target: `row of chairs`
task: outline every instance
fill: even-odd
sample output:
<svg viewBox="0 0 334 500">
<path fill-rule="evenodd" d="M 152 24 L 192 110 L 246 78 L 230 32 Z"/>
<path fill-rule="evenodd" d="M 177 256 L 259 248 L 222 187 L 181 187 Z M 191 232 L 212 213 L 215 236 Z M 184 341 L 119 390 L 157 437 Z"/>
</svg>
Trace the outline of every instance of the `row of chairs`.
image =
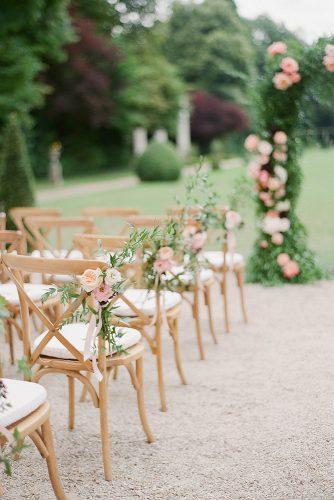
<svg viewBox="0 0 334 500">
<path fill-rule="evenodd" d="M 236 275 L 241 294 L 241 303 L 245 321 L 247 320 L 243 291 L 243 261 L 239 254 L 231 254 L 227 250 L 206 252 L 206 263 L 193 287 L 186 286 L 177 293 L 151 291 L 149 295 L 145 290 L 131 288 L 117 299 L 115 326 L 123 331 L 122 343 L 127 349 L 126 354 L 115 355 L 105 350 L 99 338 L 98 366 L 103 376 L 96 389 L 91 376 L 93 371 L 92 360 L 83 359 L 83 340 L 87 325 L 75 323 L 62 326 L 64 322 L 80 305 L 84 297 L 76 301 L 64 311 L 57 298 L 51 298 L 42 304 L 41 297 L 51 282 L 63 282 L 75 275 L 81 275 L 87 268 L 104 269 L 105 263 L 94 258 L 97 244 L 100 240 L 104 249 L 111 252 L 119 249 L 128 241 L 125 233 L 129 227 L 150 227 L 164 223 L 167 217 L 143 216 L 134 209 L 86 209 L 81 217 L 71 218 L 62 217 L 59 210 L 26 207 L 12 209 L 9 215 L 17 226 L 18 231 L 9 231 L 4 229 L 5 216 L 0 216 L 1 274 L 0 295 L 4 295 L 7 300 L 10 316 L 6 321 L 6 337 L 9 344 L 11 361 L 15 359 L 14 338 L 15 332 L 23 344 L 23 352 L 29 364 L 35 367 L 33 381 L 38 382 L 43 376 L 53 373 L 61 373 L 67 377 L 69 406 L 68 427 L 73 430 L 75 419 L 75 380 L 82 382 L 81 402 L 89 395 L 94 405 L 99 409 L 103 461 L 105 478 L 111 480 L 111 466 L 108 425 L 108 400 L 107 385 L 112 372 L 116 379 L 118 366 L 125 366 L 137 394 L 139 415 L 148 443 L 154 439 L 148 424 L 144 404 L 143 379 L 143 362 L 144 346 L 139 340 L 142 335 L 156 359 L 161 410 L 166 412 L 167 406 L 164 378 L 162 344 L 162 303 L 164 309 L 168 330 L 173 341 L 175 362 L 182 385 L 187 383 L 182 365 L 179 338 L 179 318 L 183 297 L 188 300 L 193 313 L 200 358 L 205 359 L 201 327 L 200 298 L 201 292 L 208 310 L 209 326 L 213 341 L 217 342 L 213 319 L 211 299 L 211 287 L 218 278 L 224 299 L 225 329 L 229 331 L 227 288 L 227 274 L 231 271 Z M 45 441 L 50 442 L 50 434 L 38 423 L 37 428 L 23 435 L 29 435 L 44 457 L 54 457 L 54 451 L 48 452 Z M 114 218 L 122 219 L 118 236 L 96 234 L 99 217 L 109 218 L 109 232 L 115 232 Z M 65 498 L 57 473 L 54 458 L 48 462 L 51 480 L 57 498 Z M 63 245 L 63 233 L 69 230 L 74 231 L 70 245 Z M 171 208 L 168 216 L 176 216 L 179 208 Z M 25 416 L 27 418 L 39 411 L 40 407 Z M 18 422 L 12 421 L 9 428 L 14 427 Z M 49 435 L 45 439 L 43 432 Z M 162 301 L 161 293 L 165 294 Z"/>
</svg>

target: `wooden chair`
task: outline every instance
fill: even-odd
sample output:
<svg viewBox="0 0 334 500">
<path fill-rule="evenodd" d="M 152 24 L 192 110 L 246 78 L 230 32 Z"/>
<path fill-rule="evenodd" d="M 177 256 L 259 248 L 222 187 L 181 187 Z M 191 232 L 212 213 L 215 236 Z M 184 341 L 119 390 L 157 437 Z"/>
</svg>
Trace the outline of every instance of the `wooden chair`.
<svg viewBox="0 0 334 500">
<path fill-rule="evenodd" d="M 3 379 L 8 391 L 8 400 L 11 406 L 5 409 L 0 415 L 0 426 L 4 426 L 11 435 L 15 429 L 19 432 L 21 438 L 29 437 L 47 463 L 48 470 L 51 483 L 55 496 L 59 500 L 66 500 L 66 496 L 63 489 L 58 473 L 57 462 L 54 448 L 52 432 L 50 422 L 50 406 L 47 400 L 47 394 L 45 389 L 41 385 L 34 383 L 25 381 L 9 379 Z M 6 437 L 0 433 L 0 447 L 6 445 Z M 0 483 L 0 497 L 2 495 Z"/>
<path fill-rule="evenodd" d="M 140 228 L 153 228 L 156 226 L 164 224 L 168 221 L 168 217 L 161 215 L 158 216 L 154 215 L 135 215 L 127 217 L 125 225 L 122 230 L 122 234 L 127 234 L 131 228 L 131 227 L 139 229 Z"/>
<path fill-rule="evenodd" d="M 201 322 L 200 303 L 200 292 L 203 291 L 204 303 L 208 311 L 209 327 L 214 343 L 217 343 L 217 338 L 215 333 L 211 297 L 211 288 L 214 283 L 214 274 L 208 269 L 202 268 L 196 275 L 192 277 L 192 284 L 189 284 L 189 276 L 187 280 L 185 274 L 184 279 L 184 286 L 181 286 L 178 291 L 191 307 L 194 321 L 195 323 L 196 335 L 200 359 L 205 360 L 205 355 L 203 343 Z M 158 225 L 166 223 L 169 220 L 178 218 L 181 213 L 176 211 L 166 216 L 156 216 L 152 215 L 148 216 L 136 216 L 128 218 L 129 227 L 142 228 L 152 228 Z M 195 206 L 193 215 L 198 212 Z M 187 298 L 190 295 L 192 299 Z"/>
<path fill-rule="evenodd" d="M 139 215 L 140 211 L 134 208 L 126 207 L 107 207 L 105 208 L 92 207 L 88 208 L 82 209 L 81 214 L 85 217 L 89 217 L 94 219 L 95 227 L 95 232 L 100 233 L 101 231 L 97 229 L 97 219 L 107 219 L 109 228 L 104 228 L 102 233 L 115 234 L 120 230 L 121 232 L 125 220 L 129 217 L 135 215 Z M 121 225 L 120 229 L 118 226 L 119 222 Z"/>
<path fill-rule="evenodd" d="M 123 354 L 113 355 L 101 337 L 98 338 L 98 358 L 97 365 L 102 375 L 96 390 L 88 376 L 82 373 L 94 373 L 94 365 L 92 356 L 85 360 L 83 355 L 85 338 L 88 326 L 84 323 L 65 323 L 81 305 L 87 294 L 83 291 L 79 298 L 73 301 L 61 316 L 54 321 L 50 320 L 35 302 L 30 299 L 23 288 L 22 273 L 44 273 L 73 275 L 77 276 L 83 274 L 86 269 L 104 269 L 106 265 L 102 262 L 86 260 L 54 259 L 39 258 L 9 254 L 3 254 L 2 260 L 7 271 L 16 285 L 20 296 L 21 313 L 23 329 L 23 346 L 25 356 L 31 366 L 37 365 L 37 370 L 33 377 L 33 381 L 38 382 L 43 376 L 53 373 L 64 374 L 68 380 L 69 402 L 69 428 L 74 429 L 75 403 L 75 390 L 74 383 L 76 379 L 86 385 L 94 405 L 99 411 L 103 462 L 105 479 L 110 481 L 112 476 L 108 424 L 108 399 L 107 386 L 110 373 L 117 366 L 125 366 L 129 373 L 133 385 L 137 393 L 138 409 L 142 425 L 147 437 L 148 442 L 153 442 L 153 437 L 148 425 L 144 405 L 143 378 L 143 361 L 144 347 L 140 342 L 140 333 L 132 328 L 127 328 L 127 324 L 116 319 L 114 323 L 124 334 L 120 341 L 126 352 Z M 33 309 L 43 323 L 46 329 L 32 345 L 30 335 L 29 306 Z"/>
<path fill-rule="evenodd" d="M 19 297 L 15 285 L 11 282 L 0 261 L 0 295 L 6 299 L 9 316 L 4 320 L 6 339 L 9 345 L 10 357 L 11 364 L 15 363 L 15 352 L 14 331 L 16 332 L 19 339 L 22 340 L 22 326 L 19 319 L 20 314 Z M 18 254 L 22 254 L 25 247 L 24 237 L 20 231 L 4 230 L 0 232 L 0 254 L 14 252 Z M 30 297 L 40 303 L 41 306 L 48 315 L 55 316 L 60 306 L 58 298 L 50 299 L 42 305 L 40 301 L 41 297 L 49 288 L 45 285 L 39 284 L 25 283 L 25 288 Z M 37 330 L 37 325 L 36 318 L 31 310 L 30 312 L 32 319 Z M 27 275 L 24 280 L 27 281 Z"/>
<path fill-rule="evenodd" d="M 163 319 L 166 319 L 169 333 L 173 341 L 175 363 L 182 384 L 187 384 L 182 365 L 179 341 L 179 331 L 178 324 L 182 301 L 182 297 L 177 293 L 169 292 L 165 293 L 154 290 L 150 291 L 143 289 L 137 289 L 131 288 L 125 292 L 123 299 L 115 303 L 116 308 L 114 312 L 116 316 L 121 318 L 126 317 L 126 321 L 133 327 L 139 330 L 148 343 L 152 353 L 156 356 L 158 381 L 159 392 L 162 411 L 167 411 L 166 394 L 164 379 L 163 368 L 162 333 L 162 325 Z M 78 246 L 86 256 L 93 256 L 99 241 L 101 242 L 104 250 L 111 252 L 122 249 L 128 238 L 123 236 L 114 236 L 78 234 L 74 238 L 74 244 Z M 153 336 L 147 331 L 151 326 L 154 330 Z M 138 258 L 135 264 L 137 268 L 141 263 Z M 139 273 L 135 272 L 137 278 Z"/>
<path fill-rule="evenodd" d="M 1 231 L 6 229 L 6 214 L 4 212 L 0 212 L 0 229 Z"/>
<path fill-rule="evenodd" d="M 50 208 L 30 207 L 16 207 L 9 210 L 9 215 L 15 224 L 18 229 L 22 232 L 24 238 L 25 250 L 26 254 L 29 245 L 32 250 L 37 248 L 35 239 L 31 233 L 27 228 L 25 222 L 26 217 L 34 216 L 53 217 L 61 217 L 61 211 L 57 209 Z"/>
</svg>

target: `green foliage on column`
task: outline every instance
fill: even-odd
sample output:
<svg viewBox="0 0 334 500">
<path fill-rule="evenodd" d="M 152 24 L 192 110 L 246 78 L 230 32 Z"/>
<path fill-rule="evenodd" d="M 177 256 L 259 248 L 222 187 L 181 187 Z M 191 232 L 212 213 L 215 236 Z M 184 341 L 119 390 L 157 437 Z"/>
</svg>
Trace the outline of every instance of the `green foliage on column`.
<svg viewBox="0 0 334 500">
<path fill-rule="evenodd" d="M 4 132 L 2 153 L 0 163 L 0 200 L 1 210 L 7 212 L 10 208 L 18 206 L 33 206 L 35 202 L 33 173 L 31 167 L 26 145 L 25 139 L 16 115 L 11 115 Z"/>
<path fill-rule="evenodd" d="M 320 101 L 331 95 L 333 82 L 334 60 L 334 47 L 329 40 L 322 39 L 313 46 L 293 52 L 282 42 L 272 44 L 269 48 L 265 69 L 255 88 L 255 104 L 258 114 L 257 122 L 259 134 L 249 136 L 246 140 L 245 146 L 251 152 L 257 155 L 249 165 L 249 174 L 254 178 L 259 226 L 258 235 L 248 266 L 248 281 L 271 285 L 287 282 L 298 283 L 306 283 L 321 278 L 322 273 L 314 253 L 308 249 L 306 229 L 297 217 L 296 207 L 302 184 L 302 173 L 299 163 L 302 141 L 302 131 L 303 105 L 306 92 Z"/>
</svg>

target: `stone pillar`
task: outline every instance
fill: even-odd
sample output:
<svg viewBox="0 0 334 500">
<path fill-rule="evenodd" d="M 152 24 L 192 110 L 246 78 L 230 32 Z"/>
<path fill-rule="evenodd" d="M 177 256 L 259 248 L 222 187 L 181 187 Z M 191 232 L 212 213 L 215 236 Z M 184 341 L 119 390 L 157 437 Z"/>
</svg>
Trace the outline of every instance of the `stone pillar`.
<svg viewBox="0 0 334 500">
<path fill-rule="evenodd" d="M 144 127 L 138 127 L 133 130 L 133 152 L 134 156 L 138 156 L 142 155 L 145 151 L 146 150 L 148 141 L 147 136 L 147 131 Z"/>
<path fill-rule="evenodd" d="M 181 100 L 181 104 L 178 118 L 177 129 L 177 140 L 176 138 L 177 145 L 177 149 L 180 156 L 184 158 L 189 154 L 191 146 L 191 140 L 190 117 L 190 106 L 188 96 L 185 95 Z"/>
<path fill-rule="evenodd" d="M 166 130 L 161 128 L 162 129 L 159 129 L 155 130 L 153 137 L 153 139 L 157 142 L 162 143 L 166 143 L 168 140 L 168 135 Z"/>
</svg>

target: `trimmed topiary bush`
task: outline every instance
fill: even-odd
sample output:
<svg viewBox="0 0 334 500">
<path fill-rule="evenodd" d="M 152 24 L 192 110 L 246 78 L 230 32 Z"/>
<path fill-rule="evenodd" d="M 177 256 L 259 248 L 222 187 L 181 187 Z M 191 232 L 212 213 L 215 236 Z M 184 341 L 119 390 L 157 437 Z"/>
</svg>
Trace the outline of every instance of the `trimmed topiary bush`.
<svg viewBox="0 0 334 500">
<path fill-rule="evenodd" d="M 174 181 L 179 178 L 183 164 L 181 160 L 178 156 L 173 145 L 170 143 L 165 143 L 151 142 L 144 153 L 139 159 L 136 166 L 136 170 L 137 174 L 142 181 Z"/>
<path fill-rule="evenodd" d="M 26 145 L 25 139 L 16 115 L 11 115 L 4 132 L 3 145 L 0 162 L 0 208 L 6 212 L 12 207 L 21 206 L 33 206 L 35 202 L 34 189 L 34 180 Z"/>
</svg>

